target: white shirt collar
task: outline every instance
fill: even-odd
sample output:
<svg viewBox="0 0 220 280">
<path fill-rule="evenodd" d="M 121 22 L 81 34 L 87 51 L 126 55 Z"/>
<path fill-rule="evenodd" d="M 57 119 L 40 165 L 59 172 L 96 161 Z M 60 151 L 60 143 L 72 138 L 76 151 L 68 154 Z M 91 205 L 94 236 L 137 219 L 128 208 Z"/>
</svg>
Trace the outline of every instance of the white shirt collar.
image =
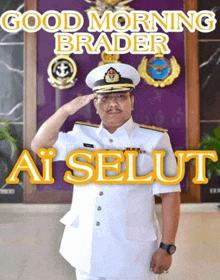
<svg viewBox="0 0 220 280">
<path fill-rule="evenodd" d="M 134 123 L 132 117 L 132 115 L 128 121 L 127 121 L 115 131 L 112 135 L 113 135 L 121 131 L 125 130 L 128 136 L 130 137 Z M 103 125 L 103 123 L 102 121 L 96 132 L 98 136 L 99 135 L 100 135 L 102 131 L 106 131 L 110 134 L 112 134 L 108 132 Z"/>
</svg>

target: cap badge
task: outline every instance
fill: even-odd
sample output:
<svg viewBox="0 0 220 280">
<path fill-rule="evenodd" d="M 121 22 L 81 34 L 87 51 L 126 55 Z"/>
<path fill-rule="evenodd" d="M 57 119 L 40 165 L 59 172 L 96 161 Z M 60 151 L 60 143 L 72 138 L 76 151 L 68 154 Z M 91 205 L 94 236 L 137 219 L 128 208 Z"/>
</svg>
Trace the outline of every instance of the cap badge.
<svg viewBox="0 0 220 280">
<path fill-rule="evenodd" d="M 111 67 L 112 68 L 109 68 L 104 77 L 105 82 L 108 83 L 115 83 L 119 81 L 120 79 L 120 73 L 115 70 L 115 69 Z"/>
</svg>

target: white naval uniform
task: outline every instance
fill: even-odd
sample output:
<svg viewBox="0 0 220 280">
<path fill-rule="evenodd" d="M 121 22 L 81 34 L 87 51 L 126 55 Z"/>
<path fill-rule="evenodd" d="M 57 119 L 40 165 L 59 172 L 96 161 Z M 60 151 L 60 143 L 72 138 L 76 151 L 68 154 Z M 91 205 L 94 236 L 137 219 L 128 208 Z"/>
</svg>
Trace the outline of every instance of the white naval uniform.
<svg viewBox="0 0 220 280">
<path fill-rule="evenodd" d="M 158 248 L 159 230 L 158 222 L 154 210 L 154 196 L 163 193 L 180 191 L 180 185 L 162 185 L 155 181 L 150 185 L 129 184 L 125 185 L 110 184 L 106 185 L 90 183 L 86 185 L 75 185 L 72 203 L 70 211 L 60 221 L 66 225 L 60 248 L 61 255 L 74 267 L 94 276 L 112 278 L 129 278 L 134 279 L 140 277 L 147 277 L 143 279 L 156 279 L 156 275 L 150 271 L 150 263 L 153 253 Z M 124 125 L 120 127 L 112 134 L 107 131 L 101 124 L 99 128 L 80 124 L 75 124 L 73 130 L 67 133 L 60 132 L 58 139 L 54 146 L 57 151 L 57 157 L 53 160 L 65 160 L 68 154 L 72 151 L 78 149 L 87 149 L 91 151 L 98 150 L 124 150 L 129 147 L 132 148 L 139 148 L 143 153 L 138 154 L 137 163 L 137 175 L 145 175 L 153 170 L 151 151 L 156 150 L 165 150 L 166 154 L 164 168 L 166 176 L 172 176 L 176 175 L 176 160 L 170 142 L 168 134 L 154 130 L 142 128 L 130 118 Z"/>
</svg>

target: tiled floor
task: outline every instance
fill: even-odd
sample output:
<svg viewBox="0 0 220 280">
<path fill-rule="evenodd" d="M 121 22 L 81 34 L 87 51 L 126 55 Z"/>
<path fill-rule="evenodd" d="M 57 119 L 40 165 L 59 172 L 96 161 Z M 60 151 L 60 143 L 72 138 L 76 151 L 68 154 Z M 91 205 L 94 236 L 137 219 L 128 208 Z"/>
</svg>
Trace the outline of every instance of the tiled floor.
<svg viewBox="0 0 220 280">
<path fill-rule="evenodd" d="M 0 207 L 0 280 L 75 280 L 75 274 L 74 270 L 59 254 L 59 247 L 64 227 L 58 220 L 69 210 L 70 205 L 48 205 L 2 204 Z M 174 280 L 215 280 L 220 279 L 220 211 L 217 207 L 217 204 L 196 204 L 192 205 L 182 205 L 180 224 L 176 241 L 178 249 L 173 258 L 173 264 L 168 274 L 164 274 L 159 278 L 163 280 L 167 279 Z M 157 209 L 160 209 L 158 204 Z M 160 219 L 160 213 L 158 215 Z"/>
</svg>

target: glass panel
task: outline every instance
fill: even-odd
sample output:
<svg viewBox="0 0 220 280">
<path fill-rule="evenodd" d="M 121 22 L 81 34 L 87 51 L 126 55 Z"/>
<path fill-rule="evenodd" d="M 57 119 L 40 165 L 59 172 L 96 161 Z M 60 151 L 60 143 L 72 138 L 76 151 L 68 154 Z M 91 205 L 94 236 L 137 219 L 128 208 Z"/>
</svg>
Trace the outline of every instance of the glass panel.
<svg viewBox="0 0 220 280">
<path fill-rule="evenodd" d="M 18 147 L 13 156 L 11 146 L 7 140 L 7 133 L 0 136 L 0 203 L 23 203 L 23 173 L 19 175 L 20 182 L 16 185 L 7 185 L 5 181 L 15 164 L 23 148 L 23 112 L 22 108 L 23 102 L 23 31 L 15 33 L 8 33 L 1 29 L 0 30 L 0 119 L 12 121 L 9 129 L 10 133 L 18 142 Z M 24 0 L 1 0 L 0 13 L 1 14 L 8 10 L 16 10 L 22 13 L 24 12 Z M 0 128 L 2 128 L 4 123 L 0 121 Z"/>
<path fill-rule="evenodd" d="M 0 83 L 1 87 L 0 96 L 0 118 L 10 120 L 14 122 L 22 122 L 23 119 L 22 114 L 23 90 L 23 46 L 19 45 L 13 46 L 0 46 Z"/>
<path fill-rule="evenodd" d="M 198 10 L 209 10 L 213 11 L 216 15 L 215 18 L 217 21 L 215 30 L 209 33 L 205 33 L 199 32 L 199 39 L 220 39 L 220 31 L 219 33 L 220 27 L 220 1 L 218 0 L 198 0 Z"/>
<path fill-rule="evenodd" d="M 214 129 L 218 127 L 219 125 L 220 127 L 220 120 L 219 122 L 215 122 L 201 123 L 200 127 L 201 129 L 201 138 L 206 134 L 212 134 Z"/>
<path fill-rule="evenodd" d="M 0 15 L 1 15 L 8 10 L 16 10 L 22 13 L 24 12 L 24 5 L 23 0 L 1 0 L 0 11 Z M 23 31 L 18 32 L 14 33 L 10 33 L 3 31 L 5 30 L 0 29 L 0 43 L 5 42 L 23 42 Z M 9 22 L 10 24 L 10 21 Z"/>
<path fill-rule="evenodd" d="M 199 33 L 199 39 L 206 39 L 206 42 L 200 42 L 199 48 L 200 48 L 199 62 L 200 64 L 200 77 L 201 99 L 201 120 L 214 120 L 210 122 L 201 122 L 200 126 L 201 132 L 201 139 L 206 134 L 212 134 L 214 129 L 220 125 L 220 65 L 219 61 L 220 57 L 220 2 L 219 0 L 198 0 L 198 6 L 199 10 L 212 10 L 216 14 L 215 18 L 217 19 L 216 29 L 210 33 Z M 220 177 L 214 177 L 205 185 L 201 185 L 201 202 L 220 202 Z"/>
<path fill-rule="evenodd" d="M 220 109 L 219 111 L 220 105 L 220 65 L 219 61 L 220 55 L 220 42 L 200 42 L 199 46 L 200 50 L 199 60 L 200 66 L 200 71 L 201 107 L 201 120 L 220 120 Z"/>
</svg>

